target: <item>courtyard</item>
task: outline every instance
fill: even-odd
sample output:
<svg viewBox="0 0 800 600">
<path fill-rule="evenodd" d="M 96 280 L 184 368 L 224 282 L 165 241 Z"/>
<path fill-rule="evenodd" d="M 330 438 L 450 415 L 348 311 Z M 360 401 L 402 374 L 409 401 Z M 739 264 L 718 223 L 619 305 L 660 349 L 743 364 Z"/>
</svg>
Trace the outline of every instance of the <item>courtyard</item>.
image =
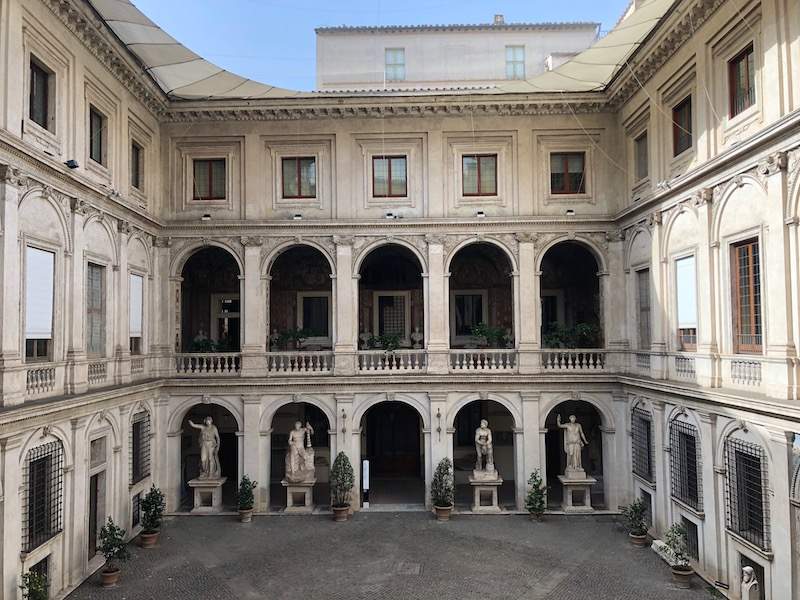
<svg viewBox="0 0 800 600">
<path fill-rule="evenodd" d="M 91 577 L 69 596 L 69 600 L 220 599 L 358 599 L 481 600 L 485 599 L 632 600 L 685 600 L 711 597 L 704 582 L 695 577 L 691 591 L 673 587 L 668 567 L 650 550 L 633 548 L 616 522 L 600 517 L 551 518 L 543 523 L 532 523 L 524 516 L 456 516 L 450 523 L 438 523 L 427 513 L 385 513 L 361 512 L 345 524 L 336 524 L 327 516 L 257 517 L 249 524 L 241 524 L 232 516 L 202 517 L 172 517 L 165 522 L 158 548 L 147 551 L 131 544 L 132 560 L 124 565 L 119 586 L 107 591 L 99 586 L 99 572 Z"/>
</svg>

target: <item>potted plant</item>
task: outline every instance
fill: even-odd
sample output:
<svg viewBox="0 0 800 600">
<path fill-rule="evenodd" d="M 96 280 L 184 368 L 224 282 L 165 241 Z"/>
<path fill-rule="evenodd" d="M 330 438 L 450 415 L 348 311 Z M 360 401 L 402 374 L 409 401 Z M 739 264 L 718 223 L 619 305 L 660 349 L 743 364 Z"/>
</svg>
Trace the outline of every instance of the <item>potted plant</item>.
<svg viewBox="0 0 800 600">
<path fill-rule="evenodd" d="M 335 522 L 342 522 L 346 521 L 350 508 L 350 495 L 355 482 L 354 472 L 350 462 L 345 453 L 341 450 L 338 454 L 331 468 L 330 477 L 331 499 L 333 513 Z"/>
<path fill-rule="evenodd" d="M 542 479 L 541 474 L 539 469 L 534 469 L 530 476 L 528 481 L 529 487 L 526 497 L 525 506 L 529 513 L 531 520 L 541 522 L 546 508 L 546 493 L 548 488 Z"/>
<path fill-rule="evenodd" d="M 106 559 L 106 563 L 101 572 L 101 579 L 102 587 L 107 588 L 115 586 L 119 580 L 120 574 L 120 563 L 127 561 L 129 558 L 129 553 L 127 545 L 125 541 L 125 531 L 114 523 L 113 519 L 109 516 L 106 523 L 100 530 L 100 551 Z"/>
<path fill-rule="evenodd" d="M 153 484 L 147 494 L 142 498 L 140 506 L 142 511 L 142 525 L 143 529 L 140 535 L 141 548 L 151 548 L 156 545 L 160 532 L 161 522 L 165 508 L 165 498 L 161 490 Z"/>
<path fill-rule="evenodd" d="M 252 516 L 254 504 L 254 490 L 257 486 L 257 482 L 251 480 L 247 475 L 243 475 L 239 487 L 237 496 L 239 516 L 242 523 L 248 523 L 252 521 Z"/>
<path fill-rule="evenodd" d="M 22 575 L 20 588 L 22 592 L 22 598 L 25 600 L 48 600 L 48 585 L 46 576 L 40 573 L 33 571 L 28 571 Z"/>
<path fill-rule="evenodd" d="M 681 525 L 675 522 L 666 532 L 664 538 L 665 543 L 672 553 L 674 561 L 671 567 L 673 581 L 677 587 L 687 589 L 691 587 L 691 578 L 694 572 L 689 560 L 687 544 L 687 536 L 685 528 Z"/>
<path fill-rule="evenodd" d="M 625 522 L 625 526 L 629 534 L 629 538 L 633 545 L 640 547 L 647 547 L 647 525 L 645 520 L 646 508 L 644 503 L 641 498 L 638 498 L 628 505 L 621 508 L 622 516 Z"/>
<path fill-rule="evenodd" d="M 303 342 L 309 337 L 309 332 L 305 329 L 297 329 L 295 328 L 284 331 L 280 336 L 286 349 L 290 351 L 299 350 L 302 346 Z"/>
<path fill-rule="evenodd" d="M 431 498 L 438 521 L 448 521 L 453 508 L 454 500 L 454 491 L 453 466 L 451 460 L 445 456 L 437 465 L 433 478 L 431 486 Z"/>
</svg>

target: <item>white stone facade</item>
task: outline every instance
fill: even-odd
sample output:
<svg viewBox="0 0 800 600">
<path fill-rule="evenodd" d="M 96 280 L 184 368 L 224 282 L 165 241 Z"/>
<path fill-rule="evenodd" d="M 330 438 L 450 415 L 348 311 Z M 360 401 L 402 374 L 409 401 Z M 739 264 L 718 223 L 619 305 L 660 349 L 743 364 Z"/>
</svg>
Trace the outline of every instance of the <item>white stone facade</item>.
<svg viewBox="0 0 800 600">
<path fill-rule="evenodd" d="M 528 475 L 537 467 L 551 480 L 562 456 L 549 426 L 562 402 L 595 415 L 589 450 L 601 507 L 613 512 L 644 492 L 651 498 L 653 536 L 683 519 L 697 526 L 697 571 L 724 594 L 737 599 L 743 558 L 762 569 L 766 598 L 786 600 L 800 596 L 800 476 L 796 437 L 800 430 L 797 347 L 800 342 L 800 2 L 786 0 L 775 3 L 680 0 L 607 89 L 589 93 L 303 97 L 265 101 L 168 99 L 117 43 L 84 0 L 2 0 L 0 63 L 5 74 L 0 102 L 0 402 L 0 513 L 2 517 L 0 596 L 17 599 L 20 573 L 46 558 L 52 593 L 64 594 L 101 564 L 91 553 L 89 506 L 94 489 L 97 515 L 110 515 L 133 535 L 133 498 L 155 483 L 165 491 L 169 511 L 179 511 L 189 463 L 182 428 L 190 411 L 219 411 L 228 421 L 221 423 L 223 474 L 235 481 L 245 473 L 258 482 L 256 511 L 273 510 L 277 439 L 288 430 L 287 408 L 311 405 L 329 425 L 315 432 L 319 458 L 346 452 L 358 474 L 368 450 L 369 410 L 389 401 L 409 406 L 418 416 L 419 504 L 429 504 L 427 490 L 439 459 L 466 457 L 458 414 L 477 400 L 490 408 L 498 470 L 510 487 L 511 505 L 522 509 Z M 314 248 L 329 271 L 307 289 L 329 291 L 329 345 L 271 351 L 270 334 L 282 308 L 270 303 L 285 280 L 275 275 L 282 255 L 296 248 Z M 545 287 L 550 249 L 582 247 L 597 265 L 590 279 L 602 344 L 586 349 L 549 349 L 542 333 L 543 309 L 552 297 L 555 316 L 569 310 L 556 292 Z M 188 262 L 202 250 L 217 248 L 229 259 L 232 287 L 218 290 L 239 307 L 209 316 L 240 324 L 236 350 L 187 352 L 199 329 L 191 326 Z M 458 343 L 451 321 L 457 289 L 479 289 L 462 257 L 497 251 L 505 297 L 487 290 L 488 318 L 509 325 L 506 341 L 489 350 Z M 730 252 L 742 240 L 757 240 L 761 255 L 761 352 L 740 352 L 734 340 Z M 45 361 L 26 360 L 26 250 L 31 246 L 54 254 L 52 340 Z M 421 322 L 422 348 L 406 343 L 392 353 L 364 348 L 360 334 L 375 328 L 380 292 L 404 299 L 406 327 Z M 754 50 L 755 104 L 729 119 L 726 64 L 751 43 Z M 689 352 L 679 338 L 676 261 L 693 255 L 696 267 L 696 341 Z M 277 179 L 282 157 L 315 157 L 317 179 L 314 197 L 285 198 Z M 45 446 L 56 471 L 45 514 L 59 517 L 43 529 L 31 515 L 31 461 Z M 373 157 L 392 154 L 407 159 L 406 195 L 375 197 L 368 182 Z M 54 77 L 50 129 L 32 122 L 28 102 L 31 53 Z M 550 153 L 584 153 L 584 187 L 571 194 L 551 193 Z M 463 155 L 496 155 L 496 193 L 480 196 L 463 193 Z M 398 290 L 374 285 L 370 259 L 388 248 L 410 265 L 416 282 Z M 754 502 L 737 494 L 738 465 L 758 465 L 760 511 L 747 526 L 731 520 L 731 504 Z M 195 201 L 192 160 L 226 160 L 223 197 Z M 692 143 L 685 153 L 672 157 L 672 106 L 689 94 L 693 98 Z M 102 326 L 90 353 L 87 276 L 90 266 L 103 269 Z M 129 316 L 131 275 L 143 277 L 143 331 L 132 354 Z M 89 158 L 89 105 L 104 113 L 104 165 Z M 694 468 L 675 469 L 674 427 L 693 437 Z M 148 443 L 147 468 L 134 460 L 134 424 L 145 418 Z M 647 130 L 647 176 L 636 177 L 635 141 Z M 131 142 L 142 150 L 144 181 L 130 184 Z M 642 270 L 649 299 L 649 335 L 642 335 Z M 677 490 L 689 476 L 698 489 Z M 34 528 L 44 541 L 29 544 Z"/>
</svg>

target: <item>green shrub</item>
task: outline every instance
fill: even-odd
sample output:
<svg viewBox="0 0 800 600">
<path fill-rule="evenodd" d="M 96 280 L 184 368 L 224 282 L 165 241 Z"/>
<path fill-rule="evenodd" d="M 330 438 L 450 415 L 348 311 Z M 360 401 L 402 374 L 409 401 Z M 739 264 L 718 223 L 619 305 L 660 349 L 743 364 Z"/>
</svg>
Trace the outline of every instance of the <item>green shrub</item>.
<svg viewBox="0 0 800 600">
<path fill-rule="evenodd" d="M 342 508 L 350 505 L 350 494 L 355 482 L 355 478 L 352 466 L 348 458 L 344 452 L 339 452 L 332 466 L 330 474 L 330 484 L 332 504 L 333 508 Z"/>
<path fill-rule="evenodd" d="M 431 488 L 431 498 L 434 506 L 443 507 L 449 507 L 453 506 L 454 500 L 454 492 L 453 465 L 449 458 L 445 457 L 438 464 L 434 473 Z"/>
<path fill-rule="evenodd" d="M 160 528 L 162 519 L 165 508 L 165 497 L 161 490 L 153 484 L 148 492 L 141 500 L 142 520 L 143 529 L 145 533 L 156 533 Z"/>
<path fill-rule="evenodd" d="M 247 475 L 243 475 L 239 487 L 237 495 L 238 506 L 239 510 L 252 510 L 254 506 L 254 490 L 257 486 L 257 482 L 251 480 Z"/>
<path fill-rule="evenodd" d="M 675 523 L 665 532 L 664 541 L 667 546 L 671 550 L 676 562 L 676 566 L 685 567 L 689 565 L 689 561 L 687 541 L 687 533 L 685 528 L 681 524 Z"/>
<path fill-rule="evenodd" d="M 125 537 L 126 531 L 116 525 L 112 518 L 109 516 L 106 523 L 100 530 L 100 544 L 99 549 L 106 559 L 105 571 L 113 571 L 119 568 L 119 563 L 127 561 L 130 557 Z"/>
<path fill-rule="evenodd" d="M 625 522 L 625 526 L 630 534 L 639 536 L 647 534 L 647 525 L 645 520 L 646 508 L 644 503 L 641 498 L 638 498 L 626 506 L 621 507 L 621 512 Z"/>
<path fill-rule="evenodd" d="M 543 514 L 546 508 L 546 495 L 548 487 L 544 483 L 539 469 L 534 469 L 530 476 L 528 481 L 529 487 L 526 497 L 525 506 L 529 513 L 537 515 Z"/>
<path fill-rule="evenodd" d="M 22 596 L 24 600 L 48 600 L 48 585 L 47 578 L 42 574 L 32 571 L 28 571 L 22 575 L 20 588 L 22 592 Z"/>
</svg>

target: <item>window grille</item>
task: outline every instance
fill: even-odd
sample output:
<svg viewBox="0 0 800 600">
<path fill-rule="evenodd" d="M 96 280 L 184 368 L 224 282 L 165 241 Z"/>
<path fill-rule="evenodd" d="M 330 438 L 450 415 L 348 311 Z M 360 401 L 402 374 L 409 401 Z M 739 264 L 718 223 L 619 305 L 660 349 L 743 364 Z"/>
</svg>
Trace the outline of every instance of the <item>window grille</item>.
<svg viewBox="0 0 800 600">
<path fill-rule="evenodd" d="M 699 560 L 699 541 L 697 524 L 685 517 L 681 517 L 683 527 L 686 533 L 687 555 L 695 560 Z"/>
<path fill-rule="evenodd" d="M 653 516 L 652 495 L 644 490 L 640 490 L 640 498 L 644 504 L 645 511 L 644 512 L 644 520 L 646 524 L 649 528 L 653 526 Z"/>
<path fill-rule="evenodd" d="M 150 475 L 150 417 L 149 413 L 145 411 L 134 416 L 131 427 L 130 443 L 131 471 L 131 486 Z"/>
<path fill-rule="evenodd" d="M 670 423 L 670 443 L 671 489 L 672 497 L 697 510 L 702 508 L 702 496 L 700 470 L 701 459 L 697 429 L 692 424 L 676 420 Z"/>
<path fill-rule="evenodd" d="M 765 550 L 769 550 L 771 542 L 768 525 L 769 517 L 769 508 L 767 498 L 767 464 L 765 452 L 761 446 L 735 438 L 728 438 L 725 443 L 725 457 L 727 472 L 725 492 L 726 510 L 726 525 L 729 530 Z"/>
<path fill-rule="evenodd" d="M 63 449 L 60 441 L 54 441 L 31 449 L 28 453 L 23 474 L 22 552 L 28 552 L 38 547 L 61 531 L 63 527 L 62 514 L 63 488 Z"/>
<path fill-rule="evenodd" d="M 49 555 L 30 567 L 29 572 L 30 572 L 43 577 L 46 585 L 47 592 L 47 596 L 49 599 L 50 578 Z"/>
<path fill-rule="evenodd" d="M 649 413 L 640 407 L 635 407 L 632 412 L 631 426 L 632 434 L 632 460 L 633 472 L 651 483 L 655 480 L 654 473 L 654 463 L 652 431 L 652 423 Z"/>
<path fill-rule="evenodd" d="M 131 528 L 134 528 L 140 524 L 141 516 L 141 493 L 136 493 L 138 494 L 134 495 L 131 501 Z"/>
</svg>

